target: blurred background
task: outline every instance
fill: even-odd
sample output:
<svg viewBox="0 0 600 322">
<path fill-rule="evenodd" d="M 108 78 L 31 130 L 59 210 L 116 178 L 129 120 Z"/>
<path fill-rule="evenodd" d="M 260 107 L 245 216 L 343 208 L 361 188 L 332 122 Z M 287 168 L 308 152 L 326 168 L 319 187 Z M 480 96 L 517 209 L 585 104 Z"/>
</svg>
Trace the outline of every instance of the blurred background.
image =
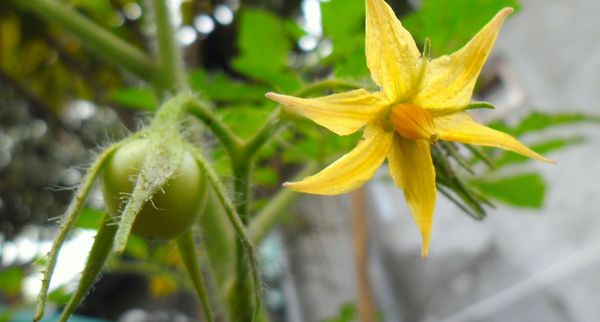
<svg viewBox="0 0 600 322">
<path fill-rule="evenodd" d="M 388 1 L 420 46 L 430 36 L 434 58 L 460 48 L 501 8 L 509 5 L 518 9 L 506 22 L 476 90 L 476 98 L 496 104 L 496 110 L 476 111 L 477 118 L 514 135 L 559 163 L 555 166 L 531 162 L 506 152 L 485 150 L 495 167 L 471 157 L 466 159 L 475 174 L 455 166 L 469 192 L 461 196 L 453 186 L 446 197 L 439 195 L 429 259 L 420 259 L 420 238 L 399 190 L 394 187 L 384 168 L 363 190 L 339 197 L 302 196 L 277 216 L 276 227 L 262 239 L 260 247 L 265 285 L 265 300 L 272 321 L 360 321 L 361 311 L 372 309 L 381 321 L 596 321 L 600 313 L 600 219 L 598 215 L 600 170 L 596 160 L 600 155 L 600 24 L 596 17 L 600 4 L 597 0 L 451 0 Z M 60 216 L 84 170 L 100 148 L 138 129 L 159 102 L 146 84 L 88 52 L 72 34 L 14 5 L 15 0 L 0 2 L 0 321 L 27 321 L 40 283 L 40 270 Z M 292 94 L 313 81 L 331 77 L 370 86 L 364 55 L 364 2 L 359 0 L 231 0 L 227 1 L 173 1 L 178 40 L 184 49 L 191 85 L 215 103 L 222 118 L 241 135 L 250 135 L 276 106 L 263 98 L 271 90 Z M 177 272 L 163 273 L 173 262 L 168 245 L 154 245 L 133 239 L 124 258 L 113 260 L 79 311 L 79 321 L 201 321 L 197 302 Z M 257 206 L 278 193 L 279 186 L 309 160 L 324 161 L 353 147 L 358 137 L 339 138 L 310 123 L 298 121 L 287 126 L 261 155 L 255 175 Z M 154 52 L 152 20 L 141 0 L 56 0 L 73 6 L 81 13 L 147 52 Z M 94 192 L 69 243 L 62 251 L 50 299 L 58 310 L 73 289 L 102 212 L 102 194 Z M 229 176 L 225 155 L 213 140 L 206 143 L 223 176 Z M 470 199 L 474 193 L 484 195 L 486 202 Z"/>
</svg>

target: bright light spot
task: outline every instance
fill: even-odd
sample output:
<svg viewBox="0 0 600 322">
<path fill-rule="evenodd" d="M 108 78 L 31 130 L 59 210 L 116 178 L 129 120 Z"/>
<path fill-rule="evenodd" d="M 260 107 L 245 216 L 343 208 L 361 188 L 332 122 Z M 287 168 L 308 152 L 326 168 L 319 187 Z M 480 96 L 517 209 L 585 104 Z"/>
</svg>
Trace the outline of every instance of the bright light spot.
<svg viewBox="0 0 600 322">
<path fill-rule="evenodd" d="M 87 101 L 83 100 L 77 100 L 72 102 L 64 112 L 63 116 L 64 120 L 68 123 L 78 123 L 82 121 L 91 118 L 95 114 L 96 110 L 95 105 Z"/>
<path fill-rule="evenodd" d="M 172 19 L 174 25 L 177 26 L 181 25 L 182 22 L 181 11 L 178 9 L 182 7 L 181 6 L 182 1 L 180 0 L 170 0 L 166 2 L 169 7 L 169 10 L 171 14 L 171 21 Z"/>
<path fill-rule="evenodd" d="M 130 2 L 125 5 L 123 9 L 123 14 L 124 12 L 125 17 L 131 20 L 136 20 L 140 18 L 142 14 L 142 12 L 141 8 L 138 4 L 134 2 Z"/>
<path fill-rule="evenodd" d="M 215 8 L 213 12 L 214 17 L 217 22 L 223 25 L 228 25 L 232 23 L 234 17 L 233 12 L 228 6 L 222 4 L 218 4 Z"/>
<path fill-rule="evenodd" d="M 317 36 L 321 36 L 322 34 L 321 17 L 321 13 L 319 0 L 304 0 L 302 4 L 302 9 L 304 17 L 304 28 L 310 35 Z"/>
<path fill-rule="evenodd" d="M 69 187 L 75 186 L 80 180 L 82 175 L 79 171 L 73 168 L 71 168 L 63 171 L 60 175 L 60 179 L 63 184 Z"/>
<path fill-rule="evenodd" d="M 205 14 L 199 14 L 194 20 L 194 26 L 198 32 L 202 33 L 203 34 L 208 34 L 212 32 L 214 30 L 215 26 L 213 19 L 209 16 Z"/>
<path fill-rule="evenodd" d="M 47 125 L 45 121 L 40 119 L 34 119 L 30 124 L 31 129 L 31 133 L 34 138 L 39 138 L 44 135 L 47 131 Z"/>
<path fill-rule="evenodd" d="M 186 46 L 191 45 L 197 38 L 197 34 L 195 30 L 190 26 L 182 26 L 176 33 L 176 37 L 178 41 L 181 45 Z"/>
<path fill-rule="evenodd" d="M 317 49 L 320 56 L 323 58 L 327 57 L 332 54 L 333 50 L 333 45 L 330 39 L 323 39 L 319 44 Z"/>
<path fill-rule="evenodd" d="M 318 41 L 316 37 L 312 35 L 307 35 L 303 36 L 299 39 L 298 44 L 301 49 L 306 52 L 314 50 L 317 46 L 318 45 Z"/>
<path fill-rule="evenodd" d="M 148 313 L 140 309 L 132 309 L 128 311 L 127 311 L 119 318 L 118 322 L 140 322 L 147 321 L 148 319 Z"/>
<path fill-rule="evenodd" d="M 5 267 L 14 264 L 18 257 L 18 250 L 14 243 L 10 242 L 5 242 L 3 246 L 3 250 L 1 260 L 2 258 L 2 266 Z"/>
</svg>

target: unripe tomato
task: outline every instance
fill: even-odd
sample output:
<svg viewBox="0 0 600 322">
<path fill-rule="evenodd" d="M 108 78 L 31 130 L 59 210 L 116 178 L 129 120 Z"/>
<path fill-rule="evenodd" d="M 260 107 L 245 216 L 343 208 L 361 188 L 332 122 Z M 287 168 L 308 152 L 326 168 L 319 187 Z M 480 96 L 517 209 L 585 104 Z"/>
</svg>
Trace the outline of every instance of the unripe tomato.
<svg viewBox="0 0 600 322">
<path fill-rule="evenodd" d="M 152 199 L 144 204 L 133 225 L 132 232 L 138 236 L 152 240 L 169 240 L 181 234 L 194 225 L 205 206 L 207 195 L 207 188 L 205 175 L 193 156 L 189 152 L 185 152 L 179 166 L 172 177 L 153 195 Z M 107 163 L 103 171 L 103 193 L 105 202 L 109 212 L 116 218 L 125 207 L 127 197 L 132 192 L 135 180 L 149 151 L 149 141 L 144 138 L 127 143 L 118 149 Z"/>
</svg>

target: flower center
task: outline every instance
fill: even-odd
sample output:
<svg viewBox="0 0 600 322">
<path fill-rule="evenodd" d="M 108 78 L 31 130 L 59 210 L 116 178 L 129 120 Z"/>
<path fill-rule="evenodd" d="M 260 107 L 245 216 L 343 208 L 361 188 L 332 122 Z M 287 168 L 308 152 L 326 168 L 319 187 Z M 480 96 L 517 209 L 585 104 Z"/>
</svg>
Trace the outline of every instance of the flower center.
<svg viewBox="0 0 600 322">
<path fill-rule="evenodd" d="M 395 130 L 402 136 L 408 139 L 426 139 L 433 143 L 433 142 L 437 141 L 437 133 L 433 123 L 433 119 L 430 113 L 421 107 L 413 104 L 408 103 L 406 104 L 399 104 L 392 107 L 390 115 L 390 119 Z"/>
</svg>

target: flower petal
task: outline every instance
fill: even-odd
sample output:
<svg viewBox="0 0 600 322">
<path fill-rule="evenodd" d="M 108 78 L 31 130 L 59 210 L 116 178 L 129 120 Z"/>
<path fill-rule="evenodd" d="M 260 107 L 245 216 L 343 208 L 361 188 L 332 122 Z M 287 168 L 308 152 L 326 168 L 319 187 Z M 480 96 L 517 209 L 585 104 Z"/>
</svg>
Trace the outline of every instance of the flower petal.
<svg viewBox="0 0 600 322">
<path fill-rule="evenodd" d="M 380 126 L 370 125 L 365 128 L 364 137 L 352 151 L 345 155 L 317 174 L 306 178 L 302 181 L 284 184 L 286 187 L 296 191 L 315 194 L 326 195 L 335 195 L 345 193 L 353 190 L 361 186 L 372 177 L 378 168 L 380 167 L 389 151 L 393 138 L 393 132 L 385 132 Z"/>
<path fill-rule="evenodd" d="M 355 132 L 377 117 L 380 113 L 387 105 L 385 101 L 380 98 L 381 95 L 373 94 L 363 89 L 353 90 L 353 91 L 316 98 L 310 98 L 306 99 L 272 93 L 267 93 L 267 97 L 281 104 L 289 107 L 293 110 L 302 115 L 325 127 L 338 135 L 347 135 Z"/>
<path fill-rule="evenodd" d="M 422 249 L 421 254 L 424 258 L 428 256 L 430 237 L 433 220 L 436 197 L 435 172 L 431 155 L 431 150 L 430 143 L 426 140 L 408 140 L 396 134 L 391 152 L 397 154 L 393 156 L 389 155 L 388 159 L 390 171 L 395 182 L 400 179 L 405 198 L 415 222 L 422 235 Z"/>
<path fill-rule="evenodd" d="M 366 54 L 367 64 L 370 70 L 372 78 L 382 89 L 391 102 L 397 102 L 405 97 L 412 88 L 417 74 L 417 62 L 420 57 L 420 53 L 411 35 L 401 24 L 390 7 L 382 0 L 366 0 Z"/>
<path fill-rule="evenodd" d="M 448 141 L 453 141 L 471 144 L 487 146 L 497 147 L 512 151 L 523 155 L 532 158 L 545 162 L 554 163 L 554 161 L 546 158 L 531 150 L 523 144 L 508 134 L 495 130 L 475 122 L 468 113 L 463 112 L 452 115 L 434 118 L 434 124 L 437 130 L 439 138 Z"/>
<path fill-rule="evenodd" d="M 472 38 L 470 42 L 461 49 L 449 56 L 442 56 L 431 61 L 428 65 L 420 86 L 420 90 L 413 100 L 414 104 L 419 105 L 438 115 L 447 114 L 463 110 L 469 103 L 472 96 L 473 89 L 478 76 L 492 49 L 501 26 L 508 15 L 512 12 L 512 8 L 504 8 L 485 26 Z"/>
</svg>

